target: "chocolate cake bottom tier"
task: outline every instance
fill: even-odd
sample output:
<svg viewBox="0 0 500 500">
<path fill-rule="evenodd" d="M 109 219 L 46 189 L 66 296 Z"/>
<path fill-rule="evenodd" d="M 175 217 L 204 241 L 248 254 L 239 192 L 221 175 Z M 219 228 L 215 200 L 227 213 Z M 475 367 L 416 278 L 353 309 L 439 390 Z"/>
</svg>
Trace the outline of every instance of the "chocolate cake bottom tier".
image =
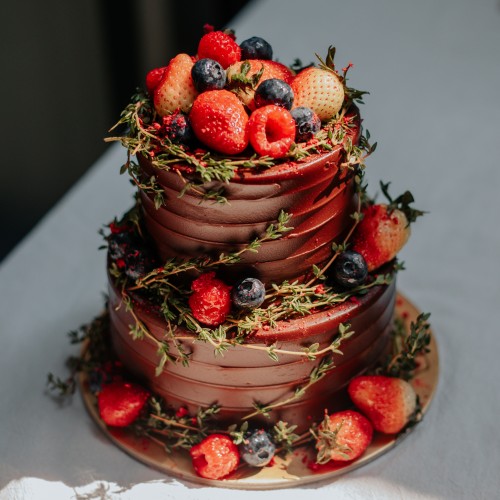
<svg viewBox="0 0 500 500">
<path fill-rule="evenodd" d="M 215 417 L 222 423 L 237 423 L 255 413 L 255 405 L 271 407 L 268 416 L 261 414 L 253 415 L 250 420 L 274 423 L 280 420 L 297 425 L 299 432 L 309 427 L 312 421 L 320 421 L 326 410 L 333 411 L 346 406 L 345 387 L 350 380 L 373 366 L 389 349 L 396 292 L 394 279 L 393 284 L 373 287 L 367 294 L 353 300 L 349 300 L 329 309 L 296 319 L 280 322 L 276 328 L 258 331 L 242 345 L 231 346 L 223 355 L 215 355 L 214 348 L 210 343 L 198 340 L 190 332 L 178 328 L 173 341 L 165 321 L 146 304 L 134 304 L 135 319 L 122 302 L 120 294 L 111 284 L 109 306 L 113 349 L 125 367 L 139 378 L 145 386 L 162 398 L 174 409 L 185 406 L 191 413 L 215 405 L 221 407 Z M 342 354 L 328 351 L 311 360 L 303 355 L 304 349 L 317 343 L 319 351 L 327 347 L 337 338 L 340 324 L 349 324 L 353 335 L 342 342 L 339 349 Z M 157 341 L 168 343 L 172 356 L 177 353 L 176 343 L 182 345 L 183 350 L 189 354 L 189 363 L 167 362 L 158 376 L 156 372 L 160 361 Z M 334 364 L 316 383 L 310 384 L 312 371 L 325 361 L 328 356 Z M 134 339 L 130 332 L 137 319 L 142 322 L 154 338 Z M 278 360 L 272 359 L 267 349 L 272 344 L 276 349 Z"/>
</svg>

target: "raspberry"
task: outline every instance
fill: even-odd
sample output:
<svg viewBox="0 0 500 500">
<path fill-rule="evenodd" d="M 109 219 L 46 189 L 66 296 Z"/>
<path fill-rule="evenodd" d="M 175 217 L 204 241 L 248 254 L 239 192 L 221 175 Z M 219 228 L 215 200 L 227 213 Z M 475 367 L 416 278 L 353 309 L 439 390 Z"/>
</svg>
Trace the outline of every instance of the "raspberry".
<svg viewBox="0 0 500 500">
<path fill-rule="evenodd" d="M 209 479 L 221 479 L 225 477 L 236 469 L 239 463 L 240 458 L 237 446 L 232 441 L 228 436 L 220 434 L 212 434 L 190 449 L 190 453 L 194 469 L 199 476 Z"/>
<path fill-rule="evenodd" d="M 293 142 L 295 137 L 295 122 L 290 112 L 283 108 L 273 105 L 267 105 L 254 111 L 250 117 L 248 124 L 249 134 L 249 139 L 252 146 L 258 154 L 275 158 L 279 158 L 285 156 Z"/>
<path fill-rule="evenodd" d="M 213 90 L 201 93 L 195 100 L 189 116 L 194 133 L 201 142 L 213 150 L 230 155 L 241 153 L 248 146 L 248 133 L 247 128 L 248 116 L 242 103 L 233 93 L 226 90 Z"/>
<path fill-rule="evenodd" d="M 124 427 L 128 426 L 136 420 L 149 397 L 149 392 L 138 385 L 122 381 L 117 381 L 104 385 L 101 391 L 98 395 L 98 406 L 101 419 L 109 426 Z"/>
<path fill-rule="evenodd" d="M 204 35 L 199 42 L 198 51 L 198 59 L 208 58 L 219 62 L 222 66 L 225 69 L 232 64 L 241 60 L 241 49 L 231 36 L 221 31 L 213 31 Z"/>
<path fill-rule="evenodd" d="M 214 272 L 210 272 L 201 275 L 193 281 L 191 287 L 194 293 L 189 298 L 189 303 L 193 316 L 200 322 L 209 326 L 217 326 L 225 321 L 226 316 L 229 312 L 231 307 L 231 296 L 230 292 L 231 288 L 222 281 L 216 278 Z"/>
</svg>

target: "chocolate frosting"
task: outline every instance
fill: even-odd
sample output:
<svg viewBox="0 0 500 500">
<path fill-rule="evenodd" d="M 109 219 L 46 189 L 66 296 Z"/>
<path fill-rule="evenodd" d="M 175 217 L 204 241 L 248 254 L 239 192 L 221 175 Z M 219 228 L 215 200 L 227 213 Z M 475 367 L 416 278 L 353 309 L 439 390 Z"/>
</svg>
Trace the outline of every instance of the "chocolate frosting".
<svg viewBox="0 0 500 500">
<path fill-rule="evenodd" d="M 298 432 L 310 426 L 311 419 L 320 420 L 326 408 L 331 411 L 346 404 L 345 388 L 350 379 L 372 366 L 388 350 L 395 298 L 395 284 L 373 287 L 363 296 L 302 317 L 281 321 L 273 328 L 255 331 L 242 345 L 231 347 L 223 357 L 214 355 L 213 345 L 199 340 L 190 332 L 180 327 L 176 329 L 174 343 L 165 321 L 152 305 L 142 300 L 134 304 L 134 313 L 156 339 L 169 345 L 171 354 L 175 356 L 177 342 L 189 354 L 189 366 L 169 361 L 157 377 L 155 372 L 159 362 L 157 343 L 148 337 L 136 341 L 131 337 L 130 326 L 136 322 L 121 302 L 121 297 L 110 276 L 109 297 L 112 344 L 122 362 L 152 390 L 174 408 L 185 406 L 192 413 L 217 403 L 221 408 L 216 418 L 232 423 L 253 412 L 255 403 L 268 405 L 290 399 L 288 403 L 273 410 L 267 423 L 282 419 L 298 425 Z M 243 252 L 241 264 L 228 268 L 228 272 L 237 274 L 242 268 L 247 275 L 256 274 L 266 284 L 304 278 L 314 264 L 319 266 L 332 256 L 332 242 L 341 242 L 353 223 L 350 215 L 356 210 L 357 200 L 352 172 L 340 165 L 344 157 L 343 145 L 339 145 L 327 153 L 312 155 L 298 162 L 285 162 L 265 170 L 243 169 L 228 183 L 211 182 L 200 186 L 204 192 L 222 188 L 229 203 L 219 203 L 205 199 L 192 189 L 179 196 L 186 182 L 175 167 L 168 170 L 160 170 L 142 155 L 138 159 L 145 177 L 154 176 L 164 191 L 165 203 L 157 209 L 149 194 L 140 192 L 145 224 L 161 258 L 177 257 L 183 259 L 231 252 L 245 247 L 277 220 L 281 210 L 290 213 L 292 230 L 279 239 L 264 242 L 256 253 Z M 320 349 L 327 348 L 336 337 L 341 323 L 349 323 L 355 334 L 341 345 L 342 354 L 333 354 L 334 367 L 299 398 L 291 398 L 297 389 L 308 382 L 311 372 L 328 353 L 311 360 L 299 355 L 305 347 L 318 343 Z M 279 354 L 278 361 L 271 359 L 266 350 L 272 343 L 289 354 Z M 360 118 L 356 114 L 355 125 L 348 137 L 354 144 L 359 140 Z"/>
</svg>

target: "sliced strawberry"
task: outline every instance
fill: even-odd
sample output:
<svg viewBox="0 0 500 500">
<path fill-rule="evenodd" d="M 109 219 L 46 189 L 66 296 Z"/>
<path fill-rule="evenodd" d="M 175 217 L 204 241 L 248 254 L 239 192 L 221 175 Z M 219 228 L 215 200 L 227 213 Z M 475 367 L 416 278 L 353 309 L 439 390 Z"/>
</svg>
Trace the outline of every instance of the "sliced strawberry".
<svg viewBox="0 0 500 500">
<path fill-rule="evenodd" d="M 370 420 L 377 431 L 388 434 L 394 434 L 400 432 L 406 425 L 415 411 L 417 398 L 413 387 L 406 381 L 398 378 L 376 375 L 374 376 L 361 376 L 352 380 L 348 387 L 348 392 L 353 402 Z"/>
<path fill-rule="evenodd" d="M 195 470 L 198 475 L 204 478 L 213 479 L 221 479 L 227 476 L 237 468 L 240 460 L 238 448 L 228 436 L 220 434 L 212 434 L 190 449 L 190 454 L 192 458 L 192 463 Z"/>
<path fill-rule="evenodd" d="M 191 70 L 194 63 L 192 57 L 187 54 L 178 54 L 169 63 L 164 72 L 162 80 L 157 86 L 154 92 L 154 105 L 157 112 L 160 116 L 165 116 L 179 109 L 185 112 L 188 112 L 197 94 L 198 94 L 194 86 L 191 75 Z"/>
<path fill-rule="evenodd" d="M 189 116 L 194 133 L 201 142 L 210 148 L 222 153 L 230 155 L 241 153 L 248 146 L 248 116 L 242 103 L 234 94 L 226 90 L 214 90 L 201 93 L 194 102 Z"/>
<path fill-rule="evenodd" d="M 335 413 L 330 416 L 326 415 L 323 421 L 318 428 L 316 446 L 318 452 L 317 457 L 317 463 L 326 463 L 331 460 L 336 461 L 351 461 L 361 456 L 365 451 L 371 442 L 373 434 L 373 427 L 369 420 L 361 414 L 352 410 L 346 410 Z"/>
<path fill-rule="evenodd" d="M 400 209 L 389 210 L 387 205 L 383 204 L 369 205 L 363 212 L 363 218 L 356 228 L 352 243 L 352 249 L 363 256 L 367 264 L 368 270 L 372 271 L 393 259 L 408 241 L 411 232 L 406 215 Z"/>
<path fill-rule="evenodd" d="M 145 80 L 147 90 L 150 95 L 153 95 L 154 91 L 158 86 L 163 78 L 164 75 L 167 68 L 167 66 L 156 68 L 148 72 L 146 76 L 146 82 Z"/>
<path fill-rule="evenodd" d="M 294 107 L 310 107 L 319 117 L 323 121 L 331 119 L 338 113 L 342 106 L 344 101 L 344 87 L 340 78 L 333 70 L 314 67 L 309 67 L 300 72 L 293 81 L 291 86 L 294 93 Z"/>
<path fill-rule="evenodd" d="M 273 158 L 279 158 L 285 156 L 293 142 L 295 137 L 295 122 L 290 112 L 282 107 L 271 105 L 267 105 L 254 111 L 250 117 L 248 125 L 250 143 L 257 153 L 263 156 L 269 156 Z"/>
<path fill-rule="evenodd" d="M 101 419 L 109 426 L 124 427 L 131 425 L 136 420 L 151 394 L 147 391 L 137 384 L 121 381 L 116 381 L 103 385 L 101 392 L 98 395 L 98 406 Z"/>
<path fill-rule="evenodd" d="M 205 34 L 201 39 L 198 46 L 198 59 L 208 58 L 214 60 L 220 63 L 224 69 L 241 59 L 241 50 L 239 46 L 235 41 L 233 37 L 226 33 L 221 31 L 212 31 Z"/>
<path fill-rule="evenodd" d="M 226 316 L 229 312 L 231 307 L 231 296 L 230 292 L 231 288 L 222 281 L 216 278 L 214 272 L 210 272 L 201 275 L 193 281 L 191 286 L 193 293 L 189 298 L 189 303 L 193 316 L 202 323 L 209 326 L 217 326 L 225 321 Z"/>
<path fill-rule="evenodd" d="M 245 60 L 231 65 L 227 70 L 227 74 L 228 88 L 235 92 L 243 103 L 251 109 L 255 109 L 253 102 L 255 91 L 258 85 L 264 81 L 272 78 L 276 78 L 284 81 L 290 85 L 294 78 L 294 73 L 286 66 L 278 62 L 269 60 Z"/>
</svg>

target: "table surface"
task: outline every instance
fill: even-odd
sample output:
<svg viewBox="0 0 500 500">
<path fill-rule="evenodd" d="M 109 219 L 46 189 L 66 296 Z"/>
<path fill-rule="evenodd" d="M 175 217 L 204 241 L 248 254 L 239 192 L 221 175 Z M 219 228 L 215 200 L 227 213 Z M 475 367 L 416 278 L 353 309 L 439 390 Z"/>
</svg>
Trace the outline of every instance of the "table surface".
<svg viewBox="0 0 500 500">
<path fill-rule="evenodd" d="M 499 382 L 500 236 L 498 217 L 500 212 L 498 152 L 500 113 L 500 3 L 496 0 L 420 0 L 395 0 L 334 2 L 318 0 L 280 2 L 273 0 L 251 3 L 232 23 L 240 40 L 256 34 L 268 39 L 283 62 L 314 60 L 314 51 L 323 54 L 330 44 L 336 45 L 338 64 L 354 62 L 349 85 L 371 91 L 362 108 L 364 124 L 380 147 L 368 161 L 367 175 L 373 195 L 379 180 L 391 180 L 394 194 L 411 188 L 419 207 L 431 212 L 415 224 L 410 242 L 401 254 L 407 269 L 398 276 L 399 289 L 423 311 L 430 311 L 432 324 L 440 350 L 441 374 L 436 396 L 422 424 L 394 450 L 366 466 L 340 478 L 294 489 L 265 492 L 238 492 L 239 498 L 285 499 L 298 498 L 309 492 L 320 498 L 419 498 L 498 498 L 500 459 L 500 399 Z M 164 498 L 232 498 L 235 492 L 201 487 L 172 479 L 137 462 L 110 443 L 85 412 L 78 395 L 66 404 L 57 404 L 44 392 L 47 372 L 64 373 L 64 359 L 75 352 L 65 333 L 89 321 L 101 310 L 105 288 L 105 253 L 97 250 L 101 242 L 97 229 L 132 205 L 132 190 L 126 177 L 117 175 L 126 153 L 114 145 L 90 170 L 10 255 L 0 267 L 0 385 L 3 403 L 0 407 L 0 498 Z"/>
</svg>

